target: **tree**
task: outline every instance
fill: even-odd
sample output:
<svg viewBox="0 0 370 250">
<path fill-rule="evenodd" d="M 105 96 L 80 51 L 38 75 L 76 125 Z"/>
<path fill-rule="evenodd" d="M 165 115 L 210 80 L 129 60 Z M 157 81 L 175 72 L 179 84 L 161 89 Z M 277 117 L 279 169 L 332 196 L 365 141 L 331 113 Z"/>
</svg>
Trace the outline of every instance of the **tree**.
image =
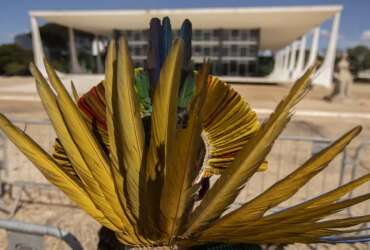
<svg viewBox="0 0 370 250">
<path fill-rule="evenodd" d="M 257 60 L 257 65 L 258 65 L 257 69 L 256 76 L 262 76 L 262 77 L 266 76 L 271 73 L 274 67 L 274 60 L 273 56 L 259 56 Z"/>
<path fill-rule="evenodd" d="M 48 23 L 40 27 L 40 31 L 43 43 L 43 48 L 46 56 L 51 59 L 52 64 L 58 71 L 65 72 L 69 72 L 70 66 L 69 66 L 68 29 L 65 27 L 52 23 Z M 20 46 L 23 46 L 16 41 L 12 44 L 0 45 L 0 75 L 29 75 L 28 67 L 33 58 L 32 51 Z M 90 53 L 91 49 L 91 40 L 93 39 L 93 35 L 80 31 L 75 31 L 75 36 L 78 41 L 79 60 L 81 64 L 85 65 L 86 70 L 93 71 L 94 66 L 93 59 Z M 28 43 L 31 43 L 31 33 L 18 34 L 18 37 L 25 36 L 29 39 Z"/>
<path fill-rule="evenodd" d="M 7 44 L 3 45 L 0 45 L 0 75 L 5 75 L 9 76 L 16 75 L 29 75 L 29 71 L 28 68 L 29 64 L 32 60 L 32 52 L 27 50 L 23 49 L 17 45 L 13 44 Z"/>
<path fill-rule="evenodd" d="M 358 45 L 358 46 L 351 48 L 350 47 L 347 51 L 349 58 L 352 73 L 356 76 L 357 76 L 358 72 L 364 70 L 369 69 L 370 67 L 370 51 L 368 47 L 362 45 Z"/>
</svg>

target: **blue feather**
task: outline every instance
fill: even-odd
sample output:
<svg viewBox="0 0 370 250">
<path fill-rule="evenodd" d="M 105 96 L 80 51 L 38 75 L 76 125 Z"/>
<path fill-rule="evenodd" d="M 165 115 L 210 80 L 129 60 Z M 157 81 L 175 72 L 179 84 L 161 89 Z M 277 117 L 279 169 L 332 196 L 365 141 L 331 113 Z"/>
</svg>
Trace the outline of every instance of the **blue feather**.
<svg viewBox="0 0 370 250">
<path fill-rule="evenodd" d="M 180 30 L 180 37 L 183 39 L 184 43 L 184 57 L 183 66 L 185 71 L 188 71 L 190 67 L 192 52 L 192 24 L 187 18 L 183 23 Z"/>
<path fill-rule="evenodd" d="M 172 30 L 171 23 L 169 17 L 164 17 L 162 21 L 162 34 L 163 42 L 162 40 L 161 59 L 161 64 L 162 66 L 171 48 L 172 44 L 172 38 L 173 40 L 172 34 Z"/>
<path fill-rule="evenodd" d="M 159 79 L 159 78 L 161 63 L 161 58 L 160 53 L 162 45 L 161 28 L 161 24 L 159 19 L 157 18 L 152 18 L 150 22 L 150 25 L 148 37 L 148 47 L 147 66 L 149 74 L 150 88 L 151 86 L 151 92 L 152 94 Z"/>
</svg>

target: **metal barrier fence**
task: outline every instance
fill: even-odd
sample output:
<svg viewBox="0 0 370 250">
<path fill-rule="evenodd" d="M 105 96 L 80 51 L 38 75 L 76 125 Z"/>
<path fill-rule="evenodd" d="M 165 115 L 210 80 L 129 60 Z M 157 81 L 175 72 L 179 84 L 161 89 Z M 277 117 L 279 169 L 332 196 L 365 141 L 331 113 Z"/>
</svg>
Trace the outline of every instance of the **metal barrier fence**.
<svg viewBox="0 0 370 250">
<path fill-rule="evenodd" d="M 50 236 L 59 239 L 64 242 L 73 250 L 81 250 L 83 249 L 80 242 L 70 233 L 62 230 L 56 227 L 26 223 L 14 220 L 0 220 L 0 229 L 6 230 L 8 233 L 8 249 L 11 250 L 39 250 L 44 249 L 44 236 Z"/>
<path fill-rule="evenodd" d="M 17 148 L 4 137 L 0 135 L 0 190 L 1 194 L 8 193 L 18 202 L 11 209 L 2 207 L 0 196 L 0 209 L 4 210 L 8 209 L 10 213 L 14 212 L 19 205 L 24 201 L 37 202 L 49 204 L 74 205 L 62 193 L 55 188 L 51 186 L 32 164 L 19 152 Z M 291 172 L 320 150 L 330 144 L 332 140 L 321 138 L 298 137 L 292 136 L 281 136 L 275 144 L 268 158 L 269 166 L 267 171 L 257 173 L 247 184 L 238 197 L 235 204 L 239 204 L 254 197 Z M 356 142 L 348 147 L 321 173 L 315 177 L 295 195 L 286 202 L 282 203 L 277 209 L 282 209 L 306 200 L 331 190 L 337 187 L 369 172 L 370 168 L 369 160 L 370 156 L 370 141 Z M 51 124 L 47 121 L 36 122 L 19 120 L 13 121 L 45 149 L 49 151 L 54 144 L 55 134 Z M 370 213 L 370 206 L 369 202 L 365 202 L 342 212 L 338 215 L 361 215 Z M 370 192 L 370 183 L 357 189 L 346 197 L 355 196 Z"/>
</svg>

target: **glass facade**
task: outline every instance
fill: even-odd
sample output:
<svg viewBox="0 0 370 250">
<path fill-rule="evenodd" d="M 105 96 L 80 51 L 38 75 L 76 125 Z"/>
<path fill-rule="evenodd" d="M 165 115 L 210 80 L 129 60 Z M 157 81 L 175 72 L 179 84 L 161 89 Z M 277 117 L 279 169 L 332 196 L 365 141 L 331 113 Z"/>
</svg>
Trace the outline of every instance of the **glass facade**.
<svg viewBox="0 0 370 250">
<path fill-rule="evenodd" d="M 257 59 L 259 47 L 259 29 L 253 29 L 195 29 L 193 32 L 193 41 L 192 39 L 193 54 L 192 58 L 196 68 L 200 66 L 204 59 L 204 58 L 208 58 L 212 64 L 212 74 L 226 76 L 248 76 L 252 75 L 256 72 L 257 64 Z M 147 30 L 126 30 L 124 31 L 118 32 L 124 34 L 129 44 L 131 54 L 136 66 L 144 66 L 148 47 L 147 42 Z M 178 33 L 178 31 L 173 32 Z"/>
</svg>

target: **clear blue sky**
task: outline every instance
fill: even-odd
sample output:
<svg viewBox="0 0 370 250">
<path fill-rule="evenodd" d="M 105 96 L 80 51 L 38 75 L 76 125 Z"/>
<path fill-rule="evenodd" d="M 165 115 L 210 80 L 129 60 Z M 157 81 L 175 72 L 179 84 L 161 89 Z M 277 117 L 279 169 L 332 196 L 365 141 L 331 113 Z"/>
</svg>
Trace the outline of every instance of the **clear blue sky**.
<svg viewBox="0 0 370 250">
<path fill-rule="evenodd" d="M 341 20 L 341 26 L 339 43 L 339 47 L 343 48 L 361 43 L 370 45 L 370 0 L 344 0 L 340 1 L 324 0 L 282 0 L 278 1 L 268 0 L 188 0 L 184 1 L 176 0 L 152 0 L 154 1 L 144 0 L 128 1 L 120 0 L 1 0 L 0 21 L 0 44 L 12 42 L 15 34 L 29 31 L 29 21 L 28 10 L 39 10 L 86 9 L 134 9 L 167 8 L 173 8 L 220 7 L 265 6 L 306 5 L 320 4 L 322 5 L 331 4 L 339 4 L 343 5 L 344 9 Z"/>
</svg>

